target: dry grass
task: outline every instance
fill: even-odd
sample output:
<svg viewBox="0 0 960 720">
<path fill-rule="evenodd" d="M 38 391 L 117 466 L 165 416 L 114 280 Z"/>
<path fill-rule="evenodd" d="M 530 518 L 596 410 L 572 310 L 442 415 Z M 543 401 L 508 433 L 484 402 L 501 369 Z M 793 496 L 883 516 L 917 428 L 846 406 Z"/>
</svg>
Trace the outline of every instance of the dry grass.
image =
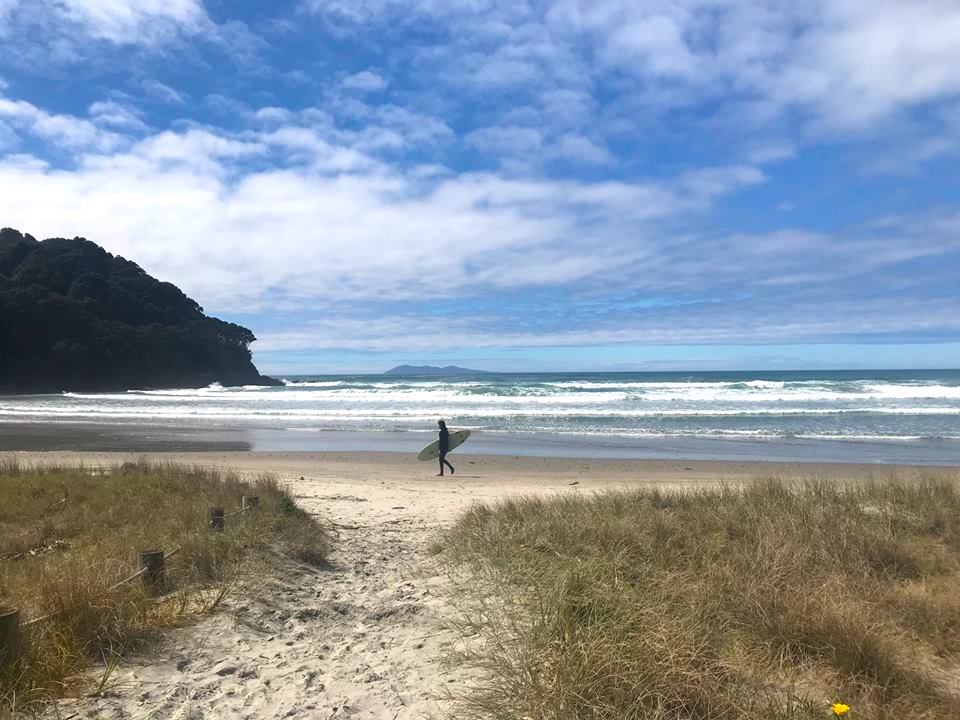
<svg viewBox="0 0 960 720">
<path fill-rule="evenodd" d="M 328 537 L 315 521 L 298 509 L 274 479 L 265 476 L 252 481 L 216 471 L 172 465 L 137 463 L 103 469 L 76 467 L 23 467 L 13 460 L 0 458 L 0 603 L 20 607 L 24 620 L 54 614 L 50 619 L 23 629 L 23 652 L 19 662 L 0 671 L 0 711 L 30 712 L 61 693 L 92 689 L 80 687 L 77 673 L 91 662 L 102 662 L 109 671 L 113 659 L 150 637 L 157 628 L 176 623 L 189 614 L 208 610 L 220 603 L 232 586 L 265 562 L 276 562 L 278 551 L 303 562 L 321 563 L 328 549 Z M 151 596 L 140 579 L 111 592 L 107 590 L 136 570 L 138 550 L 161 549 L 170 552 L 179 546 L 180 550 L 166 562 L 166 584 L 160 599 Z M 258 495 L 261 509 L 227 518 L 225 533 L 216 533 L 207 528 L 207 511 L 210 506 L 238 509 L 241 495 Z"/>
<path fill-rule="evenodd" d="M 462 631 L 473 638 L 456 658 L 480 677 L 459 699 L 455 717 L 541 720 L 825 718 L 831 702 L 847 702 L 853 719 L 960 719 L 960 493 L 954 479 L 930 478 L 919 481 L 888 480 L 855 485 L 823 481 L 792 483 L 768 480 L 747 487 L 675 492 L 646 489 L 581 496 L 515 499 L 469 509 L 442 543 L 446 556 L 471 571 L 461 587 Z"/>
</svg>

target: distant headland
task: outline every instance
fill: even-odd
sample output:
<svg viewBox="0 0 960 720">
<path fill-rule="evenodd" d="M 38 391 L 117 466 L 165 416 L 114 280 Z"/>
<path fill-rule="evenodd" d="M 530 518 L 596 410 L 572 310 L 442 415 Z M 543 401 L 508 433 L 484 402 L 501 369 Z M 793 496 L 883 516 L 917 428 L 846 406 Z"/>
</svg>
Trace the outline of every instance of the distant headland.
<svg viewBox="0 0 960 720">
<path fill-rule="evenodd" d="M 401 375 L 446 376 L 491 375 L 496 373 L 479 370 L 464 368 L 452 365 L 443 367 L 426 365 L 422 366 L 400 365 L 385 372 L 386 375 Z"/>
<path fill-rule="evenodd" d="M 172 284 L 151 277 L 135 263 L 110 253 L 84 238 L 40 240 L 5 227 L 0 234 L 0 393 L 47 393 L 65 391 L 119 391 L 133 389 L 206 386 L 216 382 L 226 386 L 249 385 L 280 385 L 279 381 L 261 375 L 252 362 L 249 346 L 256 338 L 248 328 L 205 315 L 201 307 Z"/>
</svg>

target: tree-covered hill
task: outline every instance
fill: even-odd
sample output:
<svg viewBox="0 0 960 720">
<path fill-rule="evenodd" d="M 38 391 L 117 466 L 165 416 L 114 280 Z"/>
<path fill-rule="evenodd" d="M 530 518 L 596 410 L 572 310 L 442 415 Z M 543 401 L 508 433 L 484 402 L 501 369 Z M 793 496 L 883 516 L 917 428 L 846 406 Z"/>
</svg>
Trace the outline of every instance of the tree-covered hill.
<svg viewBox="0 0 960 720">
<path fill-rule="evenodd" d="M 201 387 L 216 381 L 224 385 L 279 384 L 259 374 L 252 362 L 249 347 L 256 337 L 244 327 L 204 315 L 202 308 L 172 284 L 155 280 L 134 263 L 107 252 L 94 243 L 81 238 L 37 240 L 10 228 L 0 229 L 0 393 L 51 392 L 66 390 L 117 390 L 154 387 Z"/>
</svg>

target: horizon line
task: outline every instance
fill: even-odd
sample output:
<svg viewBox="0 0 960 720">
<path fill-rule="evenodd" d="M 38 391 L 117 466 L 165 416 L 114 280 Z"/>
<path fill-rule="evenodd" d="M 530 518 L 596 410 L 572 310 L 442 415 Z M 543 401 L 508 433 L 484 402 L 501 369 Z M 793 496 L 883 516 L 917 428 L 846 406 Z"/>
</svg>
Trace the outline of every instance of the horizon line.
<svg viewBox="0 0 960 720">
<path fill-rule="evenodd" d="M 933 368 L 911 367 L 878 367 L 874 368 L 805 368 L 774 369 L 696 370 L 689 369 L 663 370 L 591 370 L 581 369 L 559 370 L 494 370 L 470 369 L 478 373 L 497 375 L 573 374 L 578 373 L 603 374 L 648 374 L 681 373 L 701 374 L 712 373 L 789 373 L 870 372 L 908 372 L 912 371 L 929 372 L 960 372 L 960 367 L 939 367 Z M 318 372 L 276 373 L 265 371 L 266 375 L 280 379 L 288 377 L 332 376 L 376 376 L 390 374 L 389 370 L 380 372 Z M 405 377 L 442 377 L 442 374 L 416 373 Z M 469 371 L 456 376 L 470 375 Z M 402 373 L 395 373 L 399 377 L 404 377 Z M 457 377 L 451 375 L 446 377 Z"/>
</svg>

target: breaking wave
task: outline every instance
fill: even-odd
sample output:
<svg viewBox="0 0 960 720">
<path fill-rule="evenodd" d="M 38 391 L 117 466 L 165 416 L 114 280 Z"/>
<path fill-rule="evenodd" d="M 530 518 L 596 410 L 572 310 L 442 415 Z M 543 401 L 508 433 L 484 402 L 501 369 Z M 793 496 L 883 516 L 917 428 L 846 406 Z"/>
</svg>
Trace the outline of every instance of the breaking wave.
<svg viewBox="0 0 960 720">
<path fill-rule="evenodd" d="M 279 387 L 254 386 L 157 389 L 110 393 L 65 393 L 58 395 L 0 397 L 0 422 L 35 422 L 68 421 L 105 423 L 157 422 L 220 427 L 262 427 L 279 429 L 388 430 L 428 430 L 439 416 L 458 426 L 493 432 L 573 434 L 631 438 L 674 436 L 751 437 L 804 437 L 829 439 L 958 438 L 960 432 L 960 371 L 876 373 L 669 374 L 499 375 L 467 380 L 381 376 L 287 377 Z"/>
</svg>

